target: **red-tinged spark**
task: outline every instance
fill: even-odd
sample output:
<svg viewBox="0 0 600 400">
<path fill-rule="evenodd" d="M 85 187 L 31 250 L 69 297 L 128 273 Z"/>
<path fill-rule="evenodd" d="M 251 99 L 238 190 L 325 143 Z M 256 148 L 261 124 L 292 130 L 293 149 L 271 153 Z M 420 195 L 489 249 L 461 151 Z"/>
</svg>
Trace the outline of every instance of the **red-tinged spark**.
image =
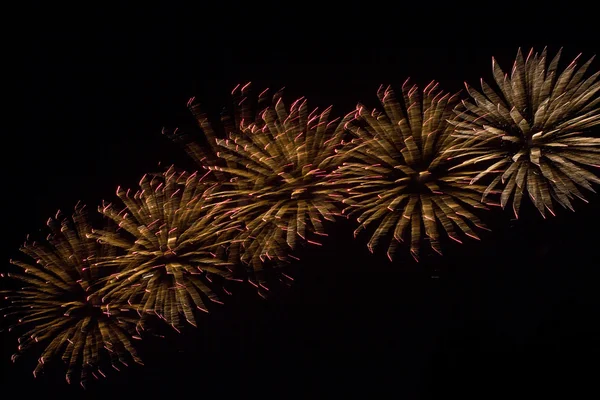
<svg viewBox="0 0 600 400">
<path fill-rule="evenodd" d="M 475 224 L 476 227 L 483 230 L 490 232 L 491 232 L 491 229 L 490 229 L 483 225 L 479 224 Z"/>
<path fill-rule="evenodd" d="M 411 248 L 410 253 L 414 260 L 418 263 L 419 261 L 418 255 L 415 250 L 414 252 Z"/>
<path fill-rule="evenodd" d="M 441 256 L 443 255 L 442 251 L 438 248 L 434 246 L 432 246 L 432 249 Z"/>
<path fill-rule="evenodd" d="M 482 240 L 479 237 L 470 233 L 464 233 L 468 236 L 472 238 L 478 240 Z"/>
<path fill-rule="evenodd" d="M 295 281 L 293 280 L 295 279 L 290 276 L 284 273 L 281 273 L 281 275 L 288 279 L 292 281 Z"/>
<path fill-rule="evenodd" d="M 462 244 L 462 241 L 457 238 L 454 236 L 449 235 L 450 239 L 451 239 L 461 244 Z"/>
<path fill-rule="evenodd" d="M 259 284 L 259 286 L 267 291 L 270 291 L 270 289 L 262 284 Z"/>
</svg>

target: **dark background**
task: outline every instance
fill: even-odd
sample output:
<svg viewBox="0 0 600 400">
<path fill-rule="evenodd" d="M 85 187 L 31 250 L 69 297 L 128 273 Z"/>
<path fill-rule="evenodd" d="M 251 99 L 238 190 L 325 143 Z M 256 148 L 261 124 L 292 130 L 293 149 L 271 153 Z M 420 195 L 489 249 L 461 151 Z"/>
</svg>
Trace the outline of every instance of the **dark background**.
<svg viewBox="0 0 600 400">
<path fill-rule="evenodd" d="M 564 62 L 583 52 L 586 59 L 596 53 L 598 38 L 589 11 L 577 9 L 524 9 L 508 4 L 475 7 L 459 3 L 413 7 L 351 2 L 337 7 L 297 2 L 239 6 L 235 4 L 208 5 L 200 3 L 176 10 L 86 4 L 86 8 L 43 8 L 35 2 L 5 13 L 4 58 L 3 196 L 5 260 L 16 256 L 26 234 L 38 230 L 57 209 L 70 210 L 79 199 L 94 208 L 103 199 L 112 199 L 117 185 L 133 187 L 143 173 L 157 169 L 157 162 L 192 167 L 185 153 L 161 134 L 161 129 L 194 124 L 184 104 L 194 95 L 215 112 L 228 103 L 230 91 L 236 83 L 251 81 L 256 89 L 285 87 L 287 100 L 306 95 L 313 106 L 335 105 L 333 111 L 342 116 L 359 101 L 376 106 L 375 92 L 381 82 L 399 87 L 408 76 L 423 85 L 436 78 L 449 91 L 462 90 L 464 80 L 476 85 L 480 76 L 490 80 L 492 55 L 508 71 L 518 47 L 542 49 L 547 44 L 552 54 L 564 45 Z M 405 255 L 390 264 L 382 253 L 368 254 L 364 235 L 352 242 L 353 223 L 341 221 L 324 247 L 301 252 L 301 260 L 289 270 L 297 277 L 293 289 L 267 302 L 243 289 L 232 303 L 201 319 L 200 327 L 177 335 L 167 330 L 165 339 L 150 338 L 139 348 L 147 364 L 97 382 L 84 392 L 77 386 L 66 386 L 60 364 L 35 381 L 31 374 L 38 355 L 31 353 L 12 365 L 9 359 L 16 345 L 16 334 L 0 333 L 3 395 L 79 398 L 190 396 L 267 396 L 308 398 L 361 393 L 409 398 L 467 397 L 564 398 L 597 393 L 599 278 L 597 255 L 600 197 L 589 195 L 590 204 L 576 202 L 576 214 L 560 209 L 556 218 L 544 220 L 529 206 L 517 223 L 508 210 L 482 215 L 494 232 L 483 236 L 484 241 L 448 247 L 444 258 L 425 255 L 418 265 Z"/>
</svg>

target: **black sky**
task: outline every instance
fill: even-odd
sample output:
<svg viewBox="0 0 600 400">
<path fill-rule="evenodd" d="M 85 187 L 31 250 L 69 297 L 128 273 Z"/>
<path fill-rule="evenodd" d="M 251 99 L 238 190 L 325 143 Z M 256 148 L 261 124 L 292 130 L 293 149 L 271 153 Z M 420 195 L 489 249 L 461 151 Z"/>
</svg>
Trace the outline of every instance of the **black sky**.
<svg viewBox="0 0 600 400">
<path fill-rule="evenodd" d="M 103 199 L 112 199 L 117 185 L 134 186 L 144 173 L 163 165 L 193 166 L 183 151 L 161 134 L 161 129 L 193 125 L 185 105 L 191 95 L 215 111 L 228 104 L 230 91 L 236 83 L 251 81 L 256 89 L 286 87 L 286 99 L 306 96 L 312 105 L 323 107 L 333 104 L 338 116 L 349 112 L 359 100 L 375 107 L 377 87 L 382 83 L 400 86 L 407 77 L 423 85 L 436 78 L 447 91 L 462 90 L 464 80 L 476 86 L 480 77 L 491 80 L 491 56 L 508 69 L 519 46 L 540 49 L 546 44 L 553 53 L 564 46 L 565 61 L 582 52 L 587 59 L 599 50 L 589 10 L 522 10 L 508 5 L 476 9 L 455 2 L 432 14 L 433 4 L 423 9 L 352 3 L 336 8 L 299 3 L 239 7 L 225 4 L 215 8 L 197 5 L 179 9 L 107 8 L 99 4 L 85 9 L 43 10 L 36 5 L 6 14 L 13 24 L 5 38 L 5 79 L 4 178 L 4 260 L 15 257 L 26 234 L 39 230 L 57 209 L 70 210 L 79 199 L 94 208 Z M 33 353 L 13 365 L 10 361 L 17 337 L 2 331 L 2 386 L 5 394 L 65 396 L 69 398 L 114 398 L 178 396 L 267 396 L 311 398 L 360 392 L 407 398 L 438 398 L 442 396 L 533 398 L 592 395 L 599 351 L 598 232 L 600 196 L 589 195 L 590 204 L 578 203 L 576 213 L 559 210 L 558 217 L 545 221 L 530 208 L 518 223 L 507 210 L 490 214 L 486 220 L 494 231 L 481 242 L 450 247 L 445 257 L 426 257 L 417 265 L 407 257 L 390 265 L 384 254 L 369 255 L 364 238 L 352 241 L 352 223 L 340 222 L 324 247 L 302 252 L 301 261 L 291 269 L 297 278 L 293 289 L 268 303 L 249 292 L 204 319 L 199 329 L 148 341 L 141 347 L 147 364 L 94 384 L 84 393 L 65 384 L 61 366 L 34 381 L 31 373 L 37 356 Z"/>
</svg>

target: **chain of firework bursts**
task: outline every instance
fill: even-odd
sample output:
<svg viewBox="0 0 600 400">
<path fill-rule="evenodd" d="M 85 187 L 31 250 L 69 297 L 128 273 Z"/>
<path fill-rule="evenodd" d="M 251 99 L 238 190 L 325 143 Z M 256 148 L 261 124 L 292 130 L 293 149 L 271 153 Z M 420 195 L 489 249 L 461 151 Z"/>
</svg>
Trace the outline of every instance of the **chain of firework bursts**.
<svg viewBox="0 0 600 400">
<path fill-rule="evenodd" d="M 165 172 L 145 175 L 136 191 L 117 189 L 120 206 L 105 202 L 98 210 L 106 222 L 101 230 L 93 228 L 84 206 L 77 205 L 71 218 L 58 214 L 47 222 L 51 233 L 44 241 L 28 241 L 21 249 L 29 261 L 11 260 L 20 272 L 3 274 L 27 285 L 3 293 L 9 303 L 5 317 L 17 319 L 9 329 L 21 324 L 30 327 L 19 339 L 18 355 L 42 341 L 45 345 L 33 375 L 37 375 L 48 361 L 59 356 L 67 365 L 67 382 L 79 370 L 82 387 L 90 377 L 106 376 L 100 368 L 108 359 L 115 370 L 131 361 L 142 363 L 130 340 L 141 338 L 153 316 L 179 330 L 184 320 L 196 327 L 195 310 L 205 311 L 228 296 L 227 281 L 246 281 L 257 287 L 263 296 L 269 292 L 266 270 L 289 263 L 299 243 L 319 245 L 319 237 L 326 235 L 324 224 L 342 215 L 355 217 L 359 224 L 355 234 L 372 226 L 368 248 L 372 251 L 382 241 L 388 242 L 387 253 L 390 261 L 403 240 L 417 262 L 422 241 L 428 241 L 432 250 L 441 254 L 443 237 L 461 242 L 463 235 L 476 239 L 485 225 L 475 214 L 491 205 L 511 205 L 517 217 L 525 193 L 542 215 L 554 213 L 555 203 L 572 210 L 574 197 L 585 200 L 579 188 L 593 191 L 592 184 L 600 181 L 589 169 L 600 167 L 600 139 L 586 132 L 600 123 L 599 72 L 585 78 L 592 59 L 578 68 L 575 60 L 560 72 L 558 53 L 548 64 L 546 51 L 524 55 L 519 51 L 510 75 L 493 62 L 496 91 L 482 80 L 480 92 L 467 85 L 469 101 L 442 91 L 434 81 L 421 90 L 406 80 L 398 97 L 390 87 L 377 91 L 383 110 L 368 111 L 362 104 L 344 118 L 330 119 L 331 108 L 311 111 L 303 97 L 288 107 L 283 104 L 281 91 L 269 98 L 266 90 L 259 95 L 257 104 L 247 99 L 249 84 L 234 88 L 234 112 L 221 117 L 225 135 L 218 135 L 194 98 L 187 104 L 203 131 L 208 147 L 176 131 L 170 134 L 197 163 L 202 173 L 190 173 L 171 167 Z M 286 283 L 294 279 L 280 272 L 276 279 Z"/>
</svg>

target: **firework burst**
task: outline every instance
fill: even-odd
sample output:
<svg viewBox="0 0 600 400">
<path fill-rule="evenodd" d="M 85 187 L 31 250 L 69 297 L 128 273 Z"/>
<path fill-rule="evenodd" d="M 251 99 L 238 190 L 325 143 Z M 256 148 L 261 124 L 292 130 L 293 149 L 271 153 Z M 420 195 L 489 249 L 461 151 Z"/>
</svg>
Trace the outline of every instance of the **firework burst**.
<svg viewBox="0 0 600 400">
<path fill-rule="evenodd" d="M 299 241 L 319 245 L 316 236 L 326 235 L 323 225 L 324 220 L 332 221 L 339 212 L 335 205 L 336 192 L 321 179 L 334 169 L 334 150 L 341 144 L 345 125 L 352 117 L 330 120 L 331 107 L 320 112 L 316 109 L 310 112 L 306 99 L 297 99 L 288 109 L 284 104 L 279 91 L 272 99 L 272 103 L 260 111 L 256 118 L 241 117 L 236 129 L 230 130 L 226 140 L 216 140 L 217 156 L 224 161 L 225 166 L 211 166 L 210 169 L 226 174 L 231 178 L 221 191 L 213 194 L 215 199 L 230 199 L 233 207 L 229 213 L 230 218 L 244 222 L 246 229 L 235 240 L 242 261 L 260 269 L 265 259 L 288 260 L 290 249 L 295 249 Z M 265 90 L 259 97 L 259 104 L 263 104 L 267 98 Z"/>
<path fill-rule="evenodd" d="M 178 330 L 181 322 L 181 314 L 190 324 L 197 326 L 193 309 L 207 310 L 205 303 L 207 299 L 218 303 L 218 294 L 211 288 L 216 277 L 229 277 L 231 272 L 227 263 L 218 257 L 219 249 L 229 241 L 228 233 L 236 228 L 229 219 L 223 221 L 219 219 L 223 205 L 205 201 L 215 184 L 205 181 L 196 174 L 179 173 L 169 170 L 163 176 L 143 177 L 140 183 L 140 189 L 134 194 L 119 188 L 116 193 L 126 207 L 117 212 L 110 203 L 100 208 L 101 213 L 118 224 L 119 229 L 113 232 L 96 230 L 90 235 L 103 243 L 123 250 L 125 254 L 98 261 L 97 266 L 116 267 L 120 270 L 111 276 L 100 292 L 104 302 L 121 302 L 140 305 L 139 311 L 156 315 Z"/>
<path fill-rule="evenodd" d="M 482 93 L 466 85 L 473 102 L 464 102 L 465 109 L 458 111 L 458 118 L 453 122 L 457 128 L 457 136 L 465 140 L 461 151 L 466 159 L 460 166 L 488 163 L 487 167 L 473 178 L 473 183 L 489 174 L 496 175 L 483 194 L 483 201 L 497 187 L 501 188 L 500 205 L 505 208 L 511 197 L 514 213 L 518 217 L 523 194 L 527 193 L 543 217 L 546 209 L 554 216 L 553 200 L 564 207 L 573 210 L 571 202 L 575 196 L 586 201 L 577 186 L 593 191 L 592 183 L 600 183 L 600 179 L 585 167 L 600 167 L 600 138 L 588 136 L 585 132 L 600 123 L 600 82 L 597 81 L 600 71 L 585 79 L 586 72 L 593 58 L 577 68 L 577 58 L 566 67 L 562 73 L 558 69 L 560 51 L 548 65 L 546 50 L 539 54 L 531 50 L 525 60 L 519 48 L 510 76 L 505 75 L 497 63 L 493 59 L 493 76 L 501 92 L 496 92 L 482 80 Z"/>
<path fill-rule="evenodd" d="M 22 289 L 8 292 L 6 299 L 10 301 L 10 313 L 4 317 L 16 316 L 19 320 L 15 327 L 30 326 L 29 330 L 19 338 L 18 353 L 13 355 L 13 362 L 22 353 L 40 343 L 46 345 L 33 372 L 36 377 L 48 362 L 60 356 L 67 365 L 66 380 L 70 383 L 76 370 L 80 370 L 80 383 L 84 388 L 90 374 L 96 378 L 106 375 L 99 367 L 103 356 L 112 359 L 112 366 L 118 370 L 120 364 L 127 365 L 128 359 L 141 363 L 131 342 L 131 337 L 139 339 L 134 330 L 137 315 L 121 305 L 115 303 L 102 305 L 92 296 L 97 289 L 101 271 L 92 266 L 96 259 L 113 256 L 112 250 L 85 236 L 91 230 L 83 207 L 76 207 L 72 220 L 58 215 L 47 222 L 51 232 L 46 241 L 27 243 L 20 250 L 36 262 L 10 261 L 22 271 L 16 274 L 8 273 L 9 277 L 26 284 Z"/>
<path fill-rule="evenodd" d="M 483 227 L 481 221 L 465 207 L 486 208 L 478 202 L 481 196 L 477 191 L 484 188 L 475 185 L 469 186 L 473 172 L 449 172 L 450 161 L 447 152 L 457 144 L 452 135 L 452 127 L 446 121 L 453 116 L 453 108 L 457 102 L 457 96 L 443 93 L 435 82 L 430 83 L 422 92 L 415 86 L 410 86 L 407 80 L 402 87 L 403 102 L 399 102 L 391 89 L 380 88 L 378 95 L 385 112 L 368 112 L 364 106 L 358 106 L 355 119 L 348 127 L 356 137 L 339 152 L 341 166 L 331 177 L 331 183 L 347 187 L 344 202 L 349 206 L 343 212 L 353 216 L 357 214 L 360 225 L 354 235 L 372 224 L 378 224 L 368 244 L 369 250 L 373 250 L 381 239 L 393 232 L 393 237 L 387 251 L 390 261 L 399 243 L 410 230 L 410 251 L 414 258 L 418 258 L 423 229 L 433 249 L 441 255 L 439 224 L 451 239 L 460 242 L 455 227 L 470 237 L 478 238 L 470 225 Z"/>
</svg>

